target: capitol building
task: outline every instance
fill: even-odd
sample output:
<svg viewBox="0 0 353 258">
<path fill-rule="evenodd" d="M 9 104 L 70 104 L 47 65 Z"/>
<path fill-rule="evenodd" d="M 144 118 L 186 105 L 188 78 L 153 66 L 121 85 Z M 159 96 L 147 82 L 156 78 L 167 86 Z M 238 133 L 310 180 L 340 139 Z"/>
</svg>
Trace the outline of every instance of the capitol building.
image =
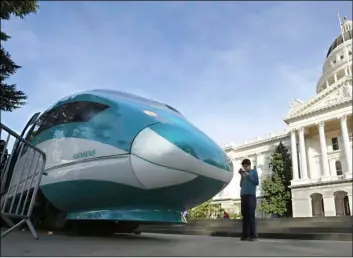
<svg viewBox="0 0 353 258">
<path fill-rule="evenodd" d="M 269 167 L 270 159 L 277 145 L 281 142 L 288 148 L 292 156 L 293 178 L 291 182 L 292 203 L 293 217 L 341 216 L 352 215 L 352 133 L 353 129 L 352 106 L 352 21 L 345 18 L 341 28 L 341 32 L 330 46 L 322 69 L 322 73 L 316 86 L 316 95 L 306 102 L 297 99 L 292 102 L 288 113 L 284 120 L 288 128 L 282 133 L 275 135 L 271 134 L 268 138 L 260 138 L 237 146 L 229 145 L 223 146 L 226 152 L 232 160 L 236 171 L 244 158 L 249 158 L 258 172 L 260 182 L 257 190 L 258 204 L 261 204 L 262 194 L 261 181 L 272 173 Z M 213 198 L 213 203 L 219 203 L 225 209 L 231 212 L 240 213 L 240 175 L 235 171 L 232 181 L 225 189 Z M 258 212 L 257 217 L 263 217 L 267 215 Z"/>
</svg>

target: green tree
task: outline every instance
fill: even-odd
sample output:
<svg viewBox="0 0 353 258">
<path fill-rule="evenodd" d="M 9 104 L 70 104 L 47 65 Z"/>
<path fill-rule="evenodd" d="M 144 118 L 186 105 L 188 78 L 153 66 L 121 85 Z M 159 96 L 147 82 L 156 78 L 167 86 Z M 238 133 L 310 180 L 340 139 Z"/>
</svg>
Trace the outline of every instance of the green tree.
<svg viewBox="0 0 353 258">
<path fill-rule="evenodd" d="M 276 148 L 274 153 L 272 154 L 270 164 L 269 164 L 272 171 L 272 175 L 265 179 L 262 183 L 262 188 L 264 195 L 264 199 L 259 208 L 259 210 L 264 212 L 268 214 L 274 214 L 287 217 L 292 215 L 291 193 L 291 189 L 289 188 L 292 177 L 292 166 L 291 157 L 289 153 L 287 148 L 280 142 Z"/>
<path fill-rule="evenodd" d="M 11 37 L 1 30 L 0 35 L 1 44 L 0 51 L 1 64 L 0 75 L 1 88 L 0 89 L 0 111 L 12 111 L 27 103 L 25 101 L 27 98 L 26 94 L 22 91 L 17 89 L 15 84 L 9 84 L 5 83 L 5 80 L 15 73 L 21 66 L 17 65 L 11 58 L 11 55 L 3 48 L 3 44 Z M 9 20 L 12 15 L 19 17 L 22 19 L 29 14 L 35 13 L 38 7 L 37 1 L 29 0 L 24 1 L 1 1 L 1 8 L 0 15 L 1 23 L 5 20 Z M 25 41 L 23 44 L 25 45 Z"/>
</svg>

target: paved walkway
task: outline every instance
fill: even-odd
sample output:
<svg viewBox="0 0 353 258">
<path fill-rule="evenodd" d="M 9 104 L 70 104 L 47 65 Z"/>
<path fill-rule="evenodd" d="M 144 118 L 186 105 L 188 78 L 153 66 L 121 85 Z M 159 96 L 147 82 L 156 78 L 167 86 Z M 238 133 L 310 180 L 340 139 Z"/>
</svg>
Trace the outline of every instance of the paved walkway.
<svg viewBox="0 0 353 258">
<path fill-rule="evenodd" d="M 11 233 L 1 240 L 1 256 L 283 256 L 348 256 L 352 257 L 352 242 L 321 241 L 275 240 L 261 239 L 257 242 L 242 242 L 238 239 L 234 238 L 220 237 L 173 235 L 150 234 L 144 233 L 141 235 L 117 235 L 113 237 L 77 237 L 58 235 L 50 235 L 43 233 L 39 234 L 41 239 L 36 240 L 31 236 L 29 232 L 17 232 Z"/>
</svg>

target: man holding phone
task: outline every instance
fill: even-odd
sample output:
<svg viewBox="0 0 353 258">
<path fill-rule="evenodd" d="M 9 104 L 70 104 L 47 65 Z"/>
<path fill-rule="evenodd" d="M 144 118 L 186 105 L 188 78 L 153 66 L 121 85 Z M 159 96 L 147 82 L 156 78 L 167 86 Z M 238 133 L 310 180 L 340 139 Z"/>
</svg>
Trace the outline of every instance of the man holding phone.
<svg viewBox="0 0 353 258">
<path fill-rule="evenodd" d="M 251 161 L 248 159 L 244 159 L 241 164 L 243 166 L 238 171 L 241 176 L 240 184 L 241 190 L 240 194 L 241 198 L 241 203 L 242 225 L 242 235 L 241 240 L 244 241 L 248 240 L 251 241 L 257 241 L 256 223 L 255 219 L 256 203 L 256 188 L 259 183 L 258 175 L 256 169 L 251 169 Z"/>
</svg>

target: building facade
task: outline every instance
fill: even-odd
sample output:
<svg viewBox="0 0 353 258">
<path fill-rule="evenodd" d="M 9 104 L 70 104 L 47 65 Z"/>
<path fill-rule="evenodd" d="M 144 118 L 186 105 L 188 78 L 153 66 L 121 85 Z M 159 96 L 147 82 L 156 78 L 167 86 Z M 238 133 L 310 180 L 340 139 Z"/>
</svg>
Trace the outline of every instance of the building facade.
<svg viewBox="0 0 353 258">
<path fill-rule="evenodd" d="M 275 135 L 270 135 L 263 139 L 258 138 L 252 141 L 236 146 L 229 145 L 225 146 L 225 150 L 233 161 L 235 172 L 240 168 L 241 161 L 245 158 L 249 158 L 258 171 L 260 181 L 272 174 L 269 166 L 270 158 L 280 141 L 288 148 L 292 156 L 293 178 L 291 185 L 293 217 L 332 216 L 352 215 L 352 141 L 353 122 L 352 113 L 352 21 L 345 18 L 340 35 L 334 40 L 329 49 L 316 89 L 317 94 L 310 100 L 306 102 L 297 99 L 292 102 L 287 116 L 284 120 L 288 128 L 282 133 Z M 221 203 L 224 208 L 232 212 L 240 213 L 240 176 L 235 173 L 232 182 L 220 193 L 213 198 L 214 203 Z M 258 203 L 261 203 L 261 181 L 257 191 Z M 259 218 L 265 215 L 258 213 Z"/>
</svg>

